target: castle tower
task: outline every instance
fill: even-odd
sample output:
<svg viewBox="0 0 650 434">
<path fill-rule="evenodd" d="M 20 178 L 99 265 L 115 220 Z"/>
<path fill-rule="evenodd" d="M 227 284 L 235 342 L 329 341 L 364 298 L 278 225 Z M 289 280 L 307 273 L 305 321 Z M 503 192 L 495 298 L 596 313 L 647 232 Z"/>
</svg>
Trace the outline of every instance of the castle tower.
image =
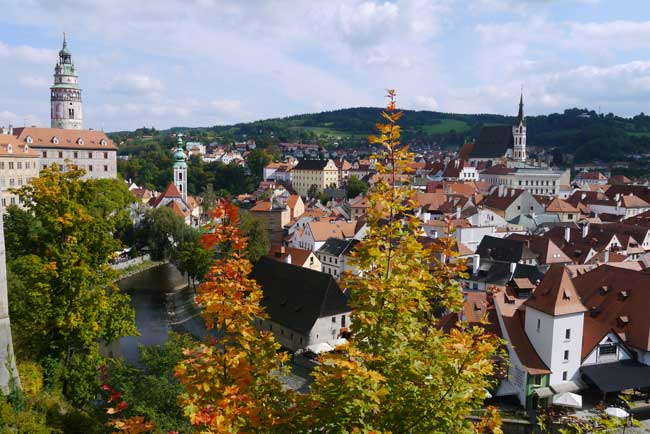
<svg viewBox="0 0 650 434">
<path fill-rule="evenodd" d="M 513 159 L 516 161 L 526 161 L 527 157 L 526 150 L 526 128 L 523 107 L 523 90 L 520 99 L 519 110 L 517 118 L 516 123 L 513 127 L 514 146 L 513 153 Z"/>
<path fill-rule="evenodd" d="M 175 160 L 173 168 L 174 174 L 174 183 L 178 189 L 184 201 L 188 200 L 187 199 L 187 169 L 186 156 L 183 147 L 183 143 L 182 138 L 180 134 L 178 134 L 178 146 L 177 150 L 174 155 L 174 160 Z"/>
<path fill-rule="evenodd" d="M 4 209 L 0 209 L 0 393 L 6 394 L 10 392 L 10 386 L 13 380 L 13 386 L 20 387 L 20 381 L 16 367 L 12 341 L 8 304 L 6 261 L 6 254 L 4 240 L 3 217 Z"/>
<path fill-rule="evenodd" d="M 560 384 L 564 381 L 576 381 L 579 377 L 579 370 L 582 358 L 581 353 L 582 347 L 584 314 L 587 310 L 581 301 L 579 296 L 565 267 L 561 264 L 553 264 L 548 271 L 529 299 L 524 303 L 525 309 L 525 332 L 534 348 L 542 360 L 552 372 L 550 376 L 550 385 Z"/>
<path fill-rule="evenodd" d="M 51 89 L 51 128 L 75 129 L 79 130 L 82 129 L 82 111 L 81 90 L 78 85 L 78 78 L 74 64 L 70 53 L 67 48 L 66 38 L 64 33 L 62 48 L 59 53 L 59 58 L 55 68 L 54 79 L 54 83 Z"/>
</svg>

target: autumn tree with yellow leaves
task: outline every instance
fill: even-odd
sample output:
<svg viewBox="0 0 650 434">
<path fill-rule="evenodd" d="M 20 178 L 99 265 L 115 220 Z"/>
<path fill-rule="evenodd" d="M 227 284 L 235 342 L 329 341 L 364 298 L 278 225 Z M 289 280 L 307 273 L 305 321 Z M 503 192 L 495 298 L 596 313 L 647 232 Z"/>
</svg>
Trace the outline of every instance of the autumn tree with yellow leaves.
<svg viewBox="0 0 650 434">
<path fill-rule="evenodd" d="M 419 220 L 415 215 L 414 189 L 403 180 L 414 157 L 407 147 L 401 147 L 399 120 L 403 113 L 396 110 L 395 92 L 388 90 L 388 107 L 382 112 L 383 123 L 377 123 L 378 135 L 370 137 L 370 142 L 383 148 L 376 157 L 376 167 L 381 179 L 369 192 L 368 233 L 353 253 L 353 264 L 361 273 L 344 277 L 341 285 L 349 290 L 354 338 L 340 352 L 324 356 L 322 365 L 316 369 L 311 392 L 316 403 L 317 424 L 326 432 L 461 433 L 500 431 L 494 417 L 478 426 L 466 419 L 472 410 L 482 406 L 488 389 L 492 387 L 495 371 L 494 357 L 499 353 L 500 341 L 481 327 L 459 323 L 448 332 L 442 330 L 437 313 L 458 312 L 462 307 L 462 293 L 456 278 L 461 276 L 466 268 L 459 262 L 434 262 L 434 250 L 441 247 L 424 247 L 417 237 L 424 235 Z M 452 240 L 446 240 L 442 253 L 448 258 L 458 255 L 452 249 Z"/>
</svg>

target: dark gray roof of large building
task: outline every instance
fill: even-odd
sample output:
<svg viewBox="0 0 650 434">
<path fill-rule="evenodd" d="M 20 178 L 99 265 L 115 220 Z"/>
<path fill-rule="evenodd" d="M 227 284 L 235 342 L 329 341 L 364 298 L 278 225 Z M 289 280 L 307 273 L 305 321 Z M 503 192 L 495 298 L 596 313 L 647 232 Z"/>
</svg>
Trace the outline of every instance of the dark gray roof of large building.
<svg viewBox="0 0 650 434">
<path fill-rule="evenodd" d="M 318 318 L 349 312 L 346 295 L 342 292 L 334 278 L 329 274 L 277 261 L 262 256 L 254 267 L 251 275 L 258 283 L 262 287 L 263 297 L 261 302 L 272 321 L 300 333 L 308 333 Z"/>
<path fill-rule="evenodd" d="M 536 259 L 537 255 L 531 251 L 524 241 L 505 238 L 500 238 L 489 236 L 484 236 L 476 251 L 480 256 L 484 259 L 514 263 L 524 260 Z"/>
<path fill-rule="evenodd" d="M 509 148 L 514 148 L 514 138 L 511 125 L 496 125 L 494 126 L 486 126 L 482 127 L 479 137 L 470 155 L 470 158 L 500 158 L 504 156 Z"/>
<path fill-rule="evenodd" d="M 322 170 L 327 164 L 329 160 L 317 160 L 301 159 L 297 166 L 292 170 Z"/>
</svg>

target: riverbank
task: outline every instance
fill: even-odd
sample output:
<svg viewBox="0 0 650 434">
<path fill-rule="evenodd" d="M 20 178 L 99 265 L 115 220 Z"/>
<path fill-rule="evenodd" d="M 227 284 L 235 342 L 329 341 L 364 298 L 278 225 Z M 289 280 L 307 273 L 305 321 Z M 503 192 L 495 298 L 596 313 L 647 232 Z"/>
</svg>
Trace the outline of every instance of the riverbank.
<svg viewBox="0 0 650 434">
<path fill-rule="evenodd" d="M 122 269 L 117 270 L 119 274 L 115 281 L 116 282 L 147 270 L 158 266 L 168 262 L 166 261 L 160 261 L 146 260 L 141 262 Z"/>
</svg>

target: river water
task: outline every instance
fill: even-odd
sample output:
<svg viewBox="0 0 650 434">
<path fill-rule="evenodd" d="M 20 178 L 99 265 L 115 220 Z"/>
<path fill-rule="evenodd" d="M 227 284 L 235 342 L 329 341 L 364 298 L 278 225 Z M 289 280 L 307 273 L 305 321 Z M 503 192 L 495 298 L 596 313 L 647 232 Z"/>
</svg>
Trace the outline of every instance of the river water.
<svg viewBox="0 0 650 434">
<path fill-rule="evenodd" d="M 186 277 L 180 273 L 176 267 L 170 264 L 162 264 L 116 282 L 120 288 L 131 296 L 131 304 L 135 311 L 136 323 L 140 336 L 134 337 L 125 337 L 119 340 L 117 348 L 113 347 L 115 355 L 121 355 L 127 362 L 137 364 L 139 346 L 159 345 L 166 342 L 171 331 L 179 333 L 189 333 L 200 340 L 206 336 L 206 328 L 198 308 L 193 300 L 193 290 L 188 288 Z M 296 390 L 306 391 L 309 383 L 309 369 L 296 365 L 291 365 L 292 373 L 281 379 L 285 385 Z"/>
<path fill-rule="evenodd" d="M 162 264 L 116 282 L 120 288 L 131 296 L 131 304 L 135 311 L 136 317 L 136 325 L 140 335 L 136 337 L 123 337 L 119 343 L 119 352 L 128 362 L 135 363 L 138 359 L 138 346 L 160 345 L 167 341 L 170 331 L 181 333 L 189 333 L 198 338 L 203 338 L 206 333 L 206 329 L 197 307 L 193 301 L 193 291 L 188 288 L 186 278 L 172 264 Z"/>
</svg>

